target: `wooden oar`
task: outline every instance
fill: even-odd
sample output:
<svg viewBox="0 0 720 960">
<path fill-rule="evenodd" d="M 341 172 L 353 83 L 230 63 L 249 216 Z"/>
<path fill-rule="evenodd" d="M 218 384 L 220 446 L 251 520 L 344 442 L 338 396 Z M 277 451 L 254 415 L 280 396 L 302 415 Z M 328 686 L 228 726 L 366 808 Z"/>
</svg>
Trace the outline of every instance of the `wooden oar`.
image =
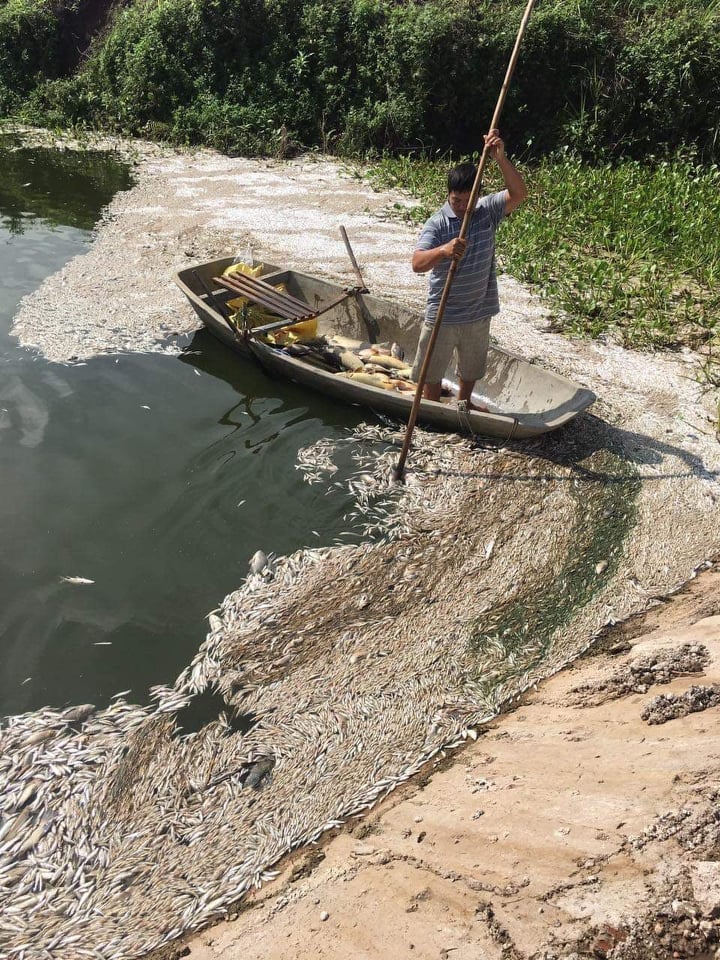
<svg viewBox="0 0 720 960">
<path fill-rule="evenodd" d="M 359 293 L 364 293 L 368 292 L 358 264 L 351 246 L 349 240 L 345 227 L 342 224 L 339 229 L 354 270 L 359 285 L 358 290 Z"/>
<path fill-rule="evenodd" d="M 377 321 L 369 312 L 364 302 L 362 295 L 369 292 L 362 275 L 350 243 L 345 227 L 342 224 L 339 229 L 359 285 L 353 291 L 357 305 L 367 330 L 369 341 L 373 343 L 377 342 L 380 331 L 379 325 Z"/>
<path fill-rule="evenodd" d="M 395 472 L 395 480 L 403 480 L 404 469 L 421 401 L 430 361 L 442 321 L 453 280 L 458 266 L 458 260 L 453 259 L 450 266 L 425 356 L 420 373 L 403 445 Z M 519 56 L 520 46 L 535 0 L 529 0 L 525 9 L 489 130 L 497 129 L 511 79 Z M 477 172 L 459 234 L 459 239 L 465 239 L 476 206 L 483 173 L 488 157 L 488 148 L 485 144 L 478 167 Z"/>
</svg>

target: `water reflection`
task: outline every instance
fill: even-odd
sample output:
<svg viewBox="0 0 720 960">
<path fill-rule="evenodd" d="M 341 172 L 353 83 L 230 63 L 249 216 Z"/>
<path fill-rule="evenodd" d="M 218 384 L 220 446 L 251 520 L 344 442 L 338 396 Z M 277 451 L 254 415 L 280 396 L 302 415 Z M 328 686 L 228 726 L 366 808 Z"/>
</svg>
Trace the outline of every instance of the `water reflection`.
<svg viewBox="0 0 720 960">
<path fill-rule="evenodd" d="M 0 169 L 4 170 L 0 182 L 0 227 L 11 235 L 21 234 L 38 219 L 49 227 L 62 226 L 88 231 L 93 229 L 100 211 L 118 191 L 128 189 L 132 182 L 129 168 L 105 154 L 13 147 L 6 137 L 0 141 Z"/>
<path fill-rule="evenodd" d="M 287 554 L 310 541 L 314 529 L 328 543 L 344 528 L 345 499 L 339 494 L 327 497 L 302 483 L 294 466 L 299 448 L 358 423 L 359 415 L 350 408 L 327 408 L 320 398 L 271 379 L 204 333 L 194 336 L 181 358 L 158 355 L 105 356 L 74 367 L 49 364 L 7 335 L 19 299 L 91 242 L 89 231 L 114 191 L 129 183 L 128 173 L 107 158 L 36 151 L 2 152 L 5 177 L 0 187 L 0 474 L 4 486 L 0 506 L 0 614 L 0 714 L 87 701 L 102 705 L 117 691 L 131 688 L 134 701 L 145 701 L 150 684 L 172 681 L 205 636 L 203 617 L 240 583 L 256 548 Z M 78 577 L 93 583 L 68 582 L 67 577 Z"/>
</svg>

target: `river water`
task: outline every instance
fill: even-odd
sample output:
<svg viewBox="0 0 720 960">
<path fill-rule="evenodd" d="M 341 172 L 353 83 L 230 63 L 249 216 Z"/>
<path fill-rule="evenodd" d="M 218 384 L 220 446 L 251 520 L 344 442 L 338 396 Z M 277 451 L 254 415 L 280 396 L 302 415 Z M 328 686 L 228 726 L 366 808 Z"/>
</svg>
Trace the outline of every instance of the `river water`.
<svg viewBox="0 0 720 960">
<path fill-rule="evenodd" d="M 361 420 L 351 407 L 328 408 L 320 397 L 271 380 L 202 331 L 183 343 L 181 354 L 109 355 L 76 365 L 51 364 L 20 346 L 8 332 L 19 301 L 68 260 L 89 248 L 94 223 L 115 192 L 130 186 L 130 171 L 109 156 L 51 151 L 10 150 L 0 146 L 0 425 L 0 662 L 0 715 L 83 702 L 104 705 L 113 694 L 130 688 L 133 701 L 145 702 L 150 684 L 172 682 L 205 637 L 205 616 L 247 575 L 249 559 L 258 548 L 284 555 L 304 545 L 327 543 L 346 529 L 347 498 L 304 484 L 295 468 L 298 450 L 322 437 L 338 437 Z M 93 583 L 69 583 L 65 577 L 85 578 Z"/>
</svg>

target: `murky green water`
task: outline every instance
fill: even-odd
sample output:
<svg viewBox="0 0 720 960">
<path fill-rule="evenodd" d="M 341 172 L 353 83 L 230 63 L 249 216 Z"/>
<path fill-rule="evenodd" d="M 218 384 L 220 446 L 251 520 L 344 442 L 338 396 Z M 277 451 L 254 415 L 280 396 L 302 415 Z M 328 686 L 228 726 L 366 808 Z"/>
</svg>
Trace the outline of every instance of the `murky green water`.
<svg viewBox="0 0 720 960">
<path fill-rule="evenodd" d="M 108 157 L 39 151 L 8 152 L 0 146 L 0 517 L 0 714 L 87 701 L 103 705 L 113 693 L 130 688 L 135 700 L 144 702 L 149 684 L 173 681 L 205 636 L 204 617 L 246 576 L 249 559 L 258 548 L 283 554 L 309 544 L 328 543 L 345 528 L 346 499 L 305 485 L 294 467 L 298 449 L 324 436 L 336 436 L 360 420 L 352 408 L 328 408 L 320 397 L 270 379 L 203 332 L 191 339 L 180 357 L 149 355 L 102 357 L 81 365 L 51 364 L 23 348 L 8 333 L 19 300 L 70 258 L 86 250 L 102 206 L 129 183 L 128 171 Z M 61 578 L 84 577 L 95 583 L 74 586 Z"/>
</svg>

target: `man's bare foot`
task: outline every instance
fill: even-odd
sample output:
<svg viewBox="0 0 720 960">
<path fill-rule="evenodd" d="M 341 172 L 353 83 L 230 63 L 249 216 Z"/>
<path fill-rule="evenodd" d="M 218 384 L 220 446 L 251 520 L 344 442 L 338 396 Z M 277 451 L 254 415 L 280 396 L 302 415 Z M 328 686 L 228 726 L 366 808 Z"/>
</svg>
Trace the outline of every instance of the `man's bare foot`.
<svg viewBox="0 0 720 960">
<path fill-rule="evenodd" d="M 481 404 L 477 404 L 470 400 L 463 400 L 456 398 L 453 402 L 458 405 L 463 404 L 467 410 L 470 410 L 476 412 L 491 412 L 487 406 Z"/>
</svg>

